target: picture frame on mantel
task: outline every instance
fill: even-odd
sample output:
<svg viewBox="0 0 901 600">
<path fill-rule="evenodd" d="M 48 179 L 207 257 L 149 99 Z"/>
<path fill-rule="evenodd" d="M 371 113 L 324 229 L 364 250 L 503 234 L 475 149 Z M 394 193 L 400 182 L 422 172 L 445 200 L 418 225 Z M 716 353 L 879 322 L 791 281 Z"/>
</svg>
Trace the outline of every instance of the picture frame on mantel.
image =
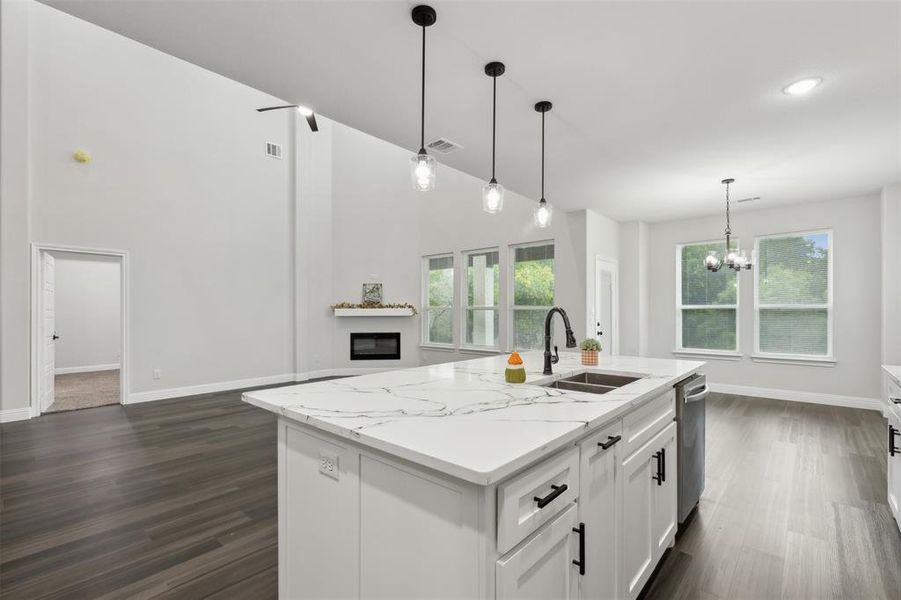
<svg viewBox="0 0 901 600">
<path fill-rule="evenodd" d="M 383 300 L 383 287 L 382 283 L 364 283 L 362 286 L 362 304 L 381 304 Z"/>
</svg>

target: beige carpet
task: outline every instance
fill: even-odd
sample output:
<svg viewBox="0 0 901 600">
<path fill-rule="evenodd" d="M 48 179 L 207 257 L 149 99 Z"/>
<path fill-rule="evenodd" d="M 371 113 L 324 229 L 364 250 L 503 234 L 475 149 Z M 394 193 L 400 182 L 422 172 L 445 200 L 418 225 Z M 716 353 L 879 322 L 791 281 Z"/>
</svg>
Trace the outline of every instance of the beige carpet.
<svg viewBox="0 0 901 600">
<path fill-rule="evenodd" d="M 119 381 L 119 370 L 103 371 L 55 375 L 55 400 L 45 412 L 56 412 L 94 407 L 112 404 L 118 404 L 120 400 Z"/>
</svg>

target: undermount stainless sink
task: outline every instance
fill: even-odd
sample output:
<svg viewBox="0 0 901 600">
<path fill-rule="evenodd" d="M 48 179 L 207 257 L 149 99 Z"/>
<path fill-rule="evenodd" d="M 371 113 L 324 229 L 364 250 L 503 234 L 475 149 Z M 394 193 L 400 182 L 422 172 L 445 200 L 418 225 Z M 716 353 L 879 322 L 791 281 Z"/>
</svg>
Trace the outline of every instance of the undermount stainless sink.
<svg viewBox="0 0 901 600">
<path fill-rule="evenodd" d="M 559 379 L 545 385 L 545 387 L 549 387 L 566 390 L 584 392 L 598 394 L 603 394 L 638 380 L 640 378 L 626 376 L 587 372 L 581 374 Z"/>
</svg>

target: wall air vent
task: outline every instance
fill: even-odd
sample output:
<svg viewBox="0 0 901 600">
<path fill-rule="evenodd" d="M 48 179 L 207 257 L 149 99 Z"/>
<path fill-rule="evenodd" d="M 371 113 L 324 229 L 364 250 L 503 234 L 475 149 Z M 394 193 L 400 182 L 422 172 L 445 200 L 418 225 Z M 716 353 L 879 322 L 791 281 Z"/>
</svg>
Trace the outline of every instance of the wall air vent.
<svg viewBox="0 0 901 600">
<path fill-rule="evenodd" d="M 266 142 L 266 155 L 273 158 L 282 159 L 282 149 L 281 145 L 270 142 Z"/>
<path fill-rule="evenodd" d="M 464 148 L 462 146 L 445 138 L 437 138 L 427 144 L 426 148 L 442 154 L 448 154 Z"/>
</svg>

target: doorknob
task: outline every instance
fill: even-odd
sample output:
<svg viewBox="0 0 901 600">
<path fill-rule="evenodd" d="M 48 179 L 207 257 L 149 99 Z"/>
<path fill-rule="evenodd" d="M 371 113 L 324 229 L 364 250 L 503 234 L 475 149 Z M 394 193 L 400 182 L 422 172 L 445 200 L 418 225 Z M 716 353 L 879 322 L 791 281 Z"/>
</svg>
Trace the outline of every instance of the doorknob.
<svg viewBox="0 0 901 600">
<path fill-rule="evenodd" d="M 56 340 L 60 339 L 60 336 L 59 336 L 54 332 L 51 337 L 52 340 Z"/>
</svg>

